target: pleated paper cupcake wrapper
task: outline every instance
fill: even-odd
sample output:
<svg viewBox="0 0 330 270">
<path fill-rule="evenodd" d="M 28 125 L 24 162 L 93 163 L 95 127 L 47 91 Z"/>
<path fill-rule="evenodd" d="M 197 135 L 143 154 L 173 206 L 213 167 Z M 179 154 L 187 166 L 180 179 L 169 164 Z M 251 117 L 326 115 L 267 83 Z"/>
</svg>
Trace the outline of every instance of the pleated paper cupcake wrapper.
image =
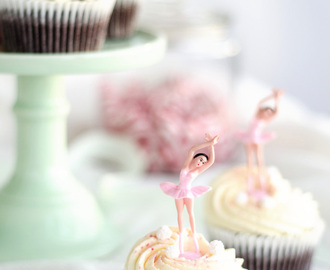
<svg viewBox="0 0 330 270">
<path fill-rule="evenodd" d="M 112 14 L 109 23 L 107 33 L 107 38 L 112 39 L 119 39 L 126 38 L 132 35 L 136 28 L 137 19 L 137 15 L 141 0 L 117 0 Z"/>
<path fill-rule="evenodd" d="M 210 240 L 221 240 L 224 244 L 226 248 L 235 248 L 236 252 L 236 257 L 245 259 L 243 266 L 249 270 L 306 270 L 310 269 L 313 253 L 323 231 L 323 226 L 321 225 L 312 232 L 304 239 L 292 236 L 283 236 L 275 237 L 259 235 L 253 235 L 241 233 L 236 233 L 226 230 L 221 229 L 208 225 L 208 231 L 210 236 Z"/>
<path fill-rule="evenodd" d="M 5 51 L 12 52 L 25 52 L 42 53 L 65 52 L 88 51 L 100 49 L 105 41 L 106 35 L 106 30 L 115 0 L 109 0 L 106 5 L 102 2 L 95 1 L 91 2 L 75 1 L 64 2 L 16 0 L 3 0 L 0 7 L 1 11 L 0 20 L 3 37 L 3 44 Z"/>
</svg>

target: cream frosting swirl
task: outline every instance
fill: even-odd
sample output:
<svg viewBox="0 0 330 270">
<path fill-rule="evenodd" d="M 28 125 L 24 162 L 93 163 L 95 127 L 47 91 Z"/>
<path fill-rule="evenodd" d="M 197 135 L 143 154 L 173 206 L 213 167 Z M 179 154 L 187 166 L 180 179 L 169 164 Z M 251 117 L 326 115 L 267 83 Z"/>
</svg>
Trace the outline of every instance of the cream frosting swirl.
<svg viewBox="0 0 330 270">
<path fill-rule="evenodd" d="M 243 259 L 235 258 L 235 249 L 227 249 L 216 252 L 222 244 L 217 244 L 217 249 L 214 247 L 216 243 L 213 243 L 210 250 L 209 244 L 202 235 L 198 234 L 198 241 L 200 249 L 201 257 L 195 260 L 186 259 L 181 257 L 175 256 L 176 252 L 172 251 L 178 249 L 178 238 L 179 240 L 178 229 L 175 227 L 168 227 L 172 232 L 171 236 L 167 238 L 157 238 L 157 231 L 149 233 L 135 244 L 127 258 L 125 270 L 189 270 L 201 269 L 218 270 L 242 270 Z M 194 251 L 194 247 L 191 230 L 187 229 L 183 232 L 184 238 L 184 247 L 185 251 Z"/>
<path fill-rule="evenodd" d="M 317 203 L 312 197 L 311 193 L 304 193 L 299 189 L 291 187 L 289 182 L 282 177 L 276 168 L 268 168 L 271 183 L 274 192 L 263 205 L 256 204 L 245 192 L 247 188 L 247 183 L 246 179 L 247 175 L 246 167 L 237 167 L 224 174 L 214 181 L 213 185 L 213 189 L 205 198 L 205 213 L 207 222 L 211 225 L 218 228 L 236 232 L 274 236 L 285 235 L 304 237 L 316 228 L 320 228 L 323 223 L 320 217 Z"/>
</svg>

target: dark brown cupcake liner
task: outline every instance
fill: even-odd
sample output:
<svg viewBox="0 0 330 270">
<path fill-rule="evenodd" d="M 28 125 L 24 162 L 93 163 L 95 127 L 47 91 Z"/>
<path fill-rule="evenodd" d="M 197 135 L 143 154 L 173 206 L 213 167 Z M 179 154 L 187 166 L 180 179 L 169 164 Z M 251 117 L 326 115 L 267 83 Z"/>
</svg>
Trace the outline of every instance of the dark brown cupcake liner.
<svg viewBox="0 0 330 270">
<path fill-rule="evenodd" d="M 124 1 L 126 0 L 117 0 L 115 5 L 108 25 L 107 32 L 107 38 L 112 39 L 120 39 L 125 38 L 131 36 L 134 32 L 136 28 L 137 15 L 139 7 L 139 0 Z"/>
<path fill-rule="evenodd" d="M 276 247 L 264 247 L 264 249 L 243 247 L 239 245 L 235 247 L 236 253 L 238 257 L 244 258 L 243 266 L 250 270 L 309 270 L 310 268 L 313 254 L 313 250 L 306 246 L 298 250 L 294 247 L 291 251 L 290 248 L 283 246 L 281 250 Z"/>
<path fill-rule="evenodd" d="M 310 270 L 314 250 L 322 234 L 325 225 L 321 223 L 313 230 L 307 233 L 303 236 L 291 236 L 287 235 L 283 236 L 276 236 L 256 235 L 234 232 L 208 225 L 210 240 L 221 240 L 226 248 L 235 248 L 237 256 L 244 259 L 244 267 L 250 270 Z"/>
<path fill-rule="evenodd" d="M 4 50 L 8 52 L 43 53 L 76 52 L 97 50 L 101 48 L 105 40 L 107 27 L 112 7 L 107 11 L 103 9 L 95 2 L 80 2 L 76 1 L 63 3 L 39 1 L 27 1 L 23 2 L 18 0 L 6 6 L 2 6 L 0 14 L 0 25 L 2 34 Z"/>
</svg>

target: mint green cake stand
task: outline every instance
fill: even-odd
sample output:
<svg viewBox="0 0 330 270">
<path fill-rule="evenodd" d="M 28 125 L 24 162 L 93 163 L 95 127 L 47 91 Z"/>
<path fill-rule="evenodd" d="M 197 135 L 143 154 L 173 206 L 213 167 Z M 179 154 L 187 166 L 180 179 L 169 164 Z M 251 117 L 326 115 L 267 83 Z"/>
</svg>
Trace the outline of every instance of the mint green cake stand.
<svg viewBox="0 0 330 270">
<path fill-rule="evenodd" d="M 68 167 L 66 141 L 66 120 L 69 110 L 69 106 L 65 96 L 65 90 L 63 80 L 65 74 L 99 73 L 138 68 L 156 63 L 164 56 L 166 45 L 165 38 L 160 35 L 139 31 L 130 40 L 107 42 L 102 50 L 97 52 L 61 54 L 32 54 L 0 53 L 0 73 L 9 73 L 17 75 L 17 99 L 13 109 L 17 119 L 17 159 L 13 174 L 11 178 L 0 192 L 0 261 L 9 261 L 47 259 L 81 259 L 98 257 L 109 252 L 118 244 L 119 240 L 117 232 L 106 219 L 92 194 L 79 182 L 72 175 Z"/>
</svg>

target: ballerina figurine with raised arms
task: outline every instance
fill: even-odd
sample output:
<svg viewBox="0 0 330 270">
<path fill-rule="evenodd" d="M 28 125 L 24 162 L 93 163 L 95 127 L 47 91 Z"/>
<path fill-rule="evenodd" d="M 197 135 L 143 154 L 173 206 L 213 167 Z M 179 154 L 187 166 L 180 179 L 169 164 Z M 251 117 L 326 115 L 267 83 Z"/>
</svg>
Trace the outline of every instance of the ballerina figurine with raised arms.
<svg viewBox="0 0 330 270">
<path fill-rule="evenodd" d="M 256 112 L 248 130 L 238 132 L 237 136 L 245 145 L 247 160 L 247 188 L 248 194 L 253 196 L 259 199 L 263 199 L 269 192 L 270 187 L 267 184 L 267 175 L 265 171 L 263 152 L 263 145 L 274 138 L 275 138 L 275 133 L 267 131 L 264 131 L 265 126 L 275 118 L 278 113 L 279 101 L 280 97 L 284 94 L 284 91 L 274 89 L 272 94 L 262 99 L 258 104 Z M 253 171 L 253 157 L 256 156 L 257 166 L 257 179 L 253 179 L 255 178 Z M 276 103 L 272 108 L 265 103 L 272 100 Z"/>
<path fill-rule="evenodd" d="M 165 182 L 160 184 L 161 189 L 166 194 L 174 198 L 178 216 L 179 238 L 179 244 L 180 256 L 191 259 L 197 258 L 200 256 L 198 242 L 196 237 L 194 213 L 193 212 L 193 199 L 209 191 L 211 187 L 203 185 L 196 186 L 192 186 L 193 180 L 200 174 L 209 168 L 215 162 L 214 146 L 219 140 L 219 136 L 212 137 L 208 132 L 205 136 L 206 142 L 193 146 L 189 151 L 186 159 L 180 173 L 180 180 L 178 185 L 170 182 Z M 191 230 L 195 247 L 195 253 L 188 252 L 184 252 L 183 247 L 183 238 L 182 234 L 183 230 L 183 213 L 184 207 L 185 205 L 188 213 Z M 209 147 L 209 156 L 203 153 L 195 153 L 199 150 L 206 147 Z"/>
</svg>

